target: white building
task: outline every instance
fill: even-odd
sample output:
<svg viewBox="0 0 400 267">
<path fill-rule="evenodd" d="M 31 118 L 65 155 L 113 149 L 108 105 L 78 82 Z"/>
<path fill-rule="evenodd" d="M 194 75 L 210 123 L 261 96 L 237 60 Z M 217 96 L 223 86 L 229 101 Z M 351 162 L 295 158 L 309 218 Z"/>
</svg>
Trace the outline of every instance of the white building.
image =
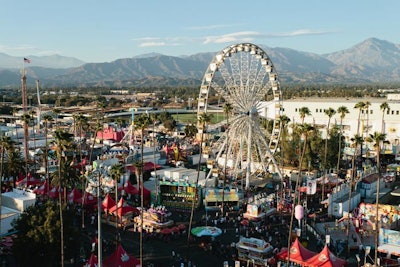
<svg viewBox="0 0 400 267">
<path fill-rule="evenodd" d="M 400 148 L 399 144 L 400 134 L 400 100 L 393 96 L 387 98 L 296 98 L 283 101 L 282 109 L 282 113 L 291 119 L 290 124 L 302 122 L 299 111 L 303 107 L 307 107 L 310 111 L 312 115 L 304 117 L 304 122 L 315 125 L 327 125 L 329 117 L 323 112 L 330 107 L 337 111 L 339 107 L 343 106 L 347 107 L 349 113 L 344 116 L 343 123 L 343 135 L 347 143 L 351 144 L 351 138 L 357 134 L 359 110 L 353 107 L 359 102 L 370 102 L 369 108 L 361 111 L 360 132 L 365 137 L 376 132 L 385 132 L 390 143 L 384 147 L 386 153 L 400 154 Z M 266 116 L 273 119 L 275 115 L 275 110 L 272 103 L 263 102 L 260 106 L 259 111 L 261 116 Z M 389 104 L 390 110 L 386 110 L 384 116 L 384 122 L 382 126 L 383 111 L 380 109 L 380 105 L 385 101 Z M 331 119 L 331 125 L 340 124 L 340 114 L 336 113 Z M 349 148 L 345 149 L 345 154 L 353 155 Z M 326 128 L 321 130 L 323 137 L 326 136 Z M 370 145 L 371 154 L 373 153 L 372 145 Z"/>
</svg>

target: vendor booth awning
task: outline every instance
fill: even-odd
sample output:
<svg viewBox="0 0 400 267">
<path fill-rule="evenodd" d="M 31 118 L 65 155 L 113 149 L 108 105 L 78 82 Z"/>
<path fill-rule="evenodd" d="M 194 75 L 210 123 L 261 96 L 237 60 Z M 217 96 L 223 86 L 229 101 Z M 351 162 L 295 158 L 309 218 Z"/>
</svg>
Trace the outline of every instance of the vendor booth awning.
<svg viewBox="0 0 400 267">
<path fill-rule="evenodd" d="M 205 196 L 205 201 L 208 202 L 223 202 L 221 201 L 229 202 L 234 202 L 239 201 L 239 197 L 237 192 L 235 190 L 225 191 L 227 190 L 223 191 L 222 189 L 208 189 Z"/>
</svg>

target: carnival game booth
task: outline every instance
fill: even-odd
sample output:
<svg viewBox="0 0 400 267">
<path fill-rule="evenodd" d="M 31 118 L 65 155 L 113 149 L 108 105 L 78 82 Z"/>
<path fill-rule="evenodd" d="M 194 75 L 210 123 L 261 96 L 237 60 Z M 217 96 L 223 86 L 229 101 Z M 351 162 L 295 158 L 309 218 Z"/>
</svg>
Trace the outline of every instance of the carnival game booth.
<svg viewBox="0 0 400 267">
<path fill-rule="evenodd" d="M 210 188 L 205 190 L 205 196 L 203 202 L 206 210 L 209 211 L 214 211 L 221 210 L 221 206 L 223 202 L 226 207 L 231 207 L 235 210 L 239 210 L 239 195 L 237 191 L 233 189 L 223 190 L 225 189 L 214 189 Z"/>
<path fill-rule="evenodd" d="M 164 206 L 169 209 L 172 210 L 188 211 L 191 210 L 193 201 L 195 201 L 195 208 L 200 208 L 202 196 L 201 191 L 201 187 L 193 183 L 182 182 L 178 182 L 160 181 L 159 188 L 159 193 L 160 205 Z M 197 199 L 195 197 L 197 193 Z"/>
<path fill-rule="evenodd" d="M 254 266 L 268 266 L 273 258 L 272 256 L 273 248 L 269 243 L 264 240 L 255 238 L 251 238 L 241 237 L 239 241 L 236 244 L 236 248 L 238 252 L 238 260 L 243 262 L 247 262 L 249 261 L 254 263 L 253 267 Z"/>
</svg>

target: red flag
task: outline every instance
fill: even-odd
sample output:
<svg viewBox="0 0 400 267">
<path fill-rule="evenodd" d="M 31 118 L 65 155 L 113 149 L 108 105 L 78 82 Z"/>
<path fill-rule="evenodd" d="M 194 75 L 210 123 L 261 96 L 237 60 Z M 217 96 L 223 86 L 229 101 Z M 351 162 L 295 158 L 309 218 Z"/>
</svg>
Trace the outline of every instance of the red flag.
<svg viewBox="0 0 400 267">
<path fill-rule="evenodd" d="M 24 58 L 24 62 L 27 63 L 31 63 L 31 60 L 27 58 Z"/>
</svg>

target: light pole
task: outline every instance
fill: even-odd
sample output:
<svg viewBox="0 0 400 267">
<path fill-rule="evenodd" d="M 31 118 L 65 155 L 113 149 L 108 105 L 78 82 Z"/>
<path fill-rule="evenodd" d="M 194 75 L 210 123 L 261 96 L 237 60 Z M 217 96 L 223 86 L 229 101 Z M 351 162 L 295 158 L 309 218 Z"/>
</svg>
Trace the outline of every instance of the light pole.
<svg viewBox="0 0 400 267">
<path fill-rule="evenodd" d="M 97 231 L 98 253 L 98 267 L 102 267 L 102 231 L 101 218 L 102 220 L 101 213 L 101 188 L 103 175 L 108 177 L 109 169 L 109 167 L 106 167 L 99 163 L 95 166 L 93 171 L 92 171 L 90 176 L 88 176 L 89 181 L 92 186 L 96 188 L 97 196 L 98 199 L 97 206 L 98 211 L 97 212 L 98 227 Z M 90 167 L 87 167 L 87 171 L 90 172 L 92 169 L 91 165 Z"/>
<path fill-rule="evenodd" d="M 366 246 L 365 249 L 364 263 L 364 267 L 366 264 L 367 256 L 369 255 L 371 248 L 370 246 Z"/>
<path fill-rule="evenodd" d="M 357 260 L 357 267 L 360 267 L 360 262 L 361 260 L 359 254 L 356 254 L 355 256 Z"/>
</svg>

